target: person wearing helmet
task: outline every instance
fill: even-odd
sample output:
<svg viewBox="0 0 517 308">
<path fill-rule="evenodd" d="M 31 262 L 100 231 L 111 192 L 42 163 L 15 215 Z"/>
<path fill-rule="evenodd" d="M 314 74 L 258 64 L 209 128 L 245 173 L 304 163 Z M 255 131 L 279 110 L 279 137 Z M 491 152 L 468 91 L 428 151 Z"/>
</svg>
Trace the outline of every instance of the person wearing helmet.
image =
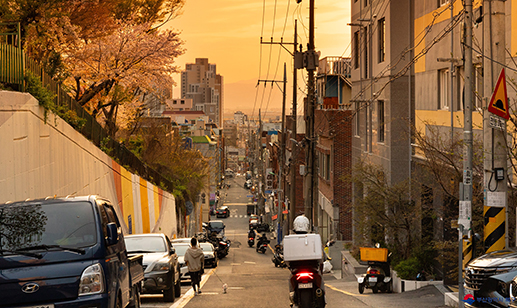
<svg viewBox="0 0 517 308">
<path fill-rule="evenodd" d="M 293 222 L 293 231 L 297 234 L 305 234 L 309 233 L 310 229 L 310 222 L 308 218 L 303 214 L 296 217 Z"/>
<path fill-rule="evenodd" d="M 325 291 L 322 273 L 323 255 L 321 259 L 293 261 L 287 262 L 287 266 L 291 272 L 291 277 L 289 280 L 289 299 L 292 307 L 301 305 L 297 302 L 299 297 L 295 295 L 295 288 L 294 284 L 293 277 L 300 269 L 312 269 L 313 272 L 318 273 L 317 277 L 314 283 L 319 288 L 320 294 L 316 299 L 318 302 L 318 307 L 324 308 L 326 303 L 325 295 Z M 310 233 L 311 229 L 311 225 L 309 219 L 303 214 L 296 217 L 293 222 L 293 232 L 296 234 L 306 234 Z"/>
</svg>

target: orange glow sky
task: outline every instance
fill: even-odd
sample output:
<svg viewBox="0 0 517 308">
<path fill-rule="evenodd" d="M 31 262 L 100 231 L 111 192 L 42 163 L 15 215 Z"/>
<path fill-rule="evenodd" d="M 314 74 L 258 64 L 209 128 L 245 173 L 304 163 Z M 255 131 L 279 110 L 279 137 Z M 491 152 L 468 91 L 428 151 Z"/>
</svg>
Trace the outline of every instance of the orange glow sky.
<svg viewBox="0 0 517 308">
<path fill-rule="evenodd" d="M 287 62 L 287 102 L 289 107 L 292 102 L 292 56 L 280 46 L 259 44 L 261 35 L 264 41 L 270 41 L 271 37 L 277 42 L 284 36 L 284 42 L 294 42 L 294 20 L 298 19 L 298 43 L 302 43 L 305 51 L 308 40 L 308 10 L 309 0 L 304 0 L 298 5 L 295 0 L 186 0 L 182 15 L 169 23 L 169 28 L 180 30 L 182 38 L 185 42 L 186 53 L 175 61 L 183 70 L 186 63 L 194 63 L 196 58 L 208 58 L 210 63 L 217 65 L 217 72 L 224 77 L 224 104 L 225 114 L 239 110 L 256 117 L 260 107 L 263 113 L 275 114 L 281 109 L 282 97 L 280 84 L 274 86 L 262 84 L 256 87 L 259 78 L 269 80 L 283 80 L 283 64 Z M 316 50 L 321 51 L 321 57 L 330 56 L 350 56 L 350 27 L 346 25 L 350 20 L 350 0 L 332 1 L 316 0 L 315 35 Z M 300 70 L 298 81 L 299 87 L 304 88 L 305 70 Z M 174 97 L 180 97 L 179 88 L 174 88 Z M 180 87 L 180 78 L 179 73 L 174 79 Z M 299 106 L 302 101 L 301 91 L 298 98 Z M 288 49 L 292 51 L 292 45 L 286 45 Z M 287 107 L 288 114 L 291 108 Z"/>
</svg>

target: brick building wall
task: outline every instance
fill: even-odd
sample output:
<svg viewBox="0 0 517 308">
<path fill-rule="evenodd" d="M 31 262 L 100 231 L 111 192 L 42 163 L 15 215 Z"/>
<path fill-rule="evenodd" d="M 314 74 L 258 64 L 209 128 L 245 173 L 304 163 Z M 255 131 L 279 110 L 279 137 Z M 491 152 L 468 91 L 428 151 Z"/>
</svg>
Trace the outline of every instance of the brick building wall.
<svg viewBox="0 0 517 308">
<path fill-rule="evenodd" d="M 329 180 L 323 179 L 319 176 L 319 186 L 320 192 L 326 196 L 329 200 L 333 200 L 333 206 L 339 208 L 338 239 L 348 241 L 353 241 L 353 222 L 352 199 L 352 186 L 349 180 L 352 170 L 352 123 L 353 115 L 351 111 L 345 110 L 328 109 L 326 110 L 316 110 L 315 115 L 315 126 L 318 137 L 318 143 L 317 148 L 319 152 L 331 155 L 331 171 Z"/>
</svg>

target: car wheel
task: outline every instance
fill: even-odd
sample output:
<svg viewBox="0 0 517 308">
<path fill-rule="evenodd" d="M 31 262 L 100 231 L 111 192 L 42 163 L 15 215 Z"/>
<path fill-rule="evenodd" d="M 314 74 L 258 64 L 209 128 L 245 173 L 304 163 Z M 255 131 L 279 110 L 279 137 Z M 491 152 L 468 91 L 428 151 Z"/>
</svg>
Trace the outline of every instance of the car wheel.
<svg viewBox="0 0 517 308">
<path fill-rule="evenodd" d="M 178 280 L 174 287 L 175 288 L 174 292 L 175 290 L 175 297 L 180 297 L 181 295 L 181 281 L 179 278 Z"/>
<path fill-rule="evenodd" d="M 163 290 L 163 298 L 165 302 L 173 302 L 175 298 L 175 294 L 174 278 L 174 274 L 173 272 L 170 279 L 171 283 L 171 284 L 168 289 Z"/>
<path fill-rule="evenodd" d="M 140 292 L 139 291 L 138 286 L 134 285 L 136 286 L 133 286 L 132 294 L 133 294 L 132 298 L 128 306 L 130 308 L 140 308 L 141 306 Z"/>
</svg>

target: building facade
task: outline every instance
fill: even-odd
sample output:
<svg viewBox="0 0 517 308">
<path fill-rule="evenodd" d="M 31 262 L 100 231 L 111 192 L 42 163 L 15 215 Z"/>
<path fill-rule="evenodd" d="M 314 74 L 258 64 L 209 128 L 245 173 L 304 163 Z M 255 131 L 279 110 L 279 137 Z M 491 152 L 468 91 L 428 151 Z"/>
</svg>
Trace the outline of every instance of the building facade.
<svg viewBox="0 0 517 308">
<path fill-rule="evenodd" d="M 224 108 L 223 91 L 223 77 L 217 73 L 215 64 L 209 63 L 207 58 L 196 58 L 195 63 L 186 64 L 185 70 L 181 72 L 181 98 L 190 99 L 192 100 L 194 110 L 202 111 L 209 116 L 210 119 L 220 127 L 223 127 L 223 112 Z"/>
</svg>

